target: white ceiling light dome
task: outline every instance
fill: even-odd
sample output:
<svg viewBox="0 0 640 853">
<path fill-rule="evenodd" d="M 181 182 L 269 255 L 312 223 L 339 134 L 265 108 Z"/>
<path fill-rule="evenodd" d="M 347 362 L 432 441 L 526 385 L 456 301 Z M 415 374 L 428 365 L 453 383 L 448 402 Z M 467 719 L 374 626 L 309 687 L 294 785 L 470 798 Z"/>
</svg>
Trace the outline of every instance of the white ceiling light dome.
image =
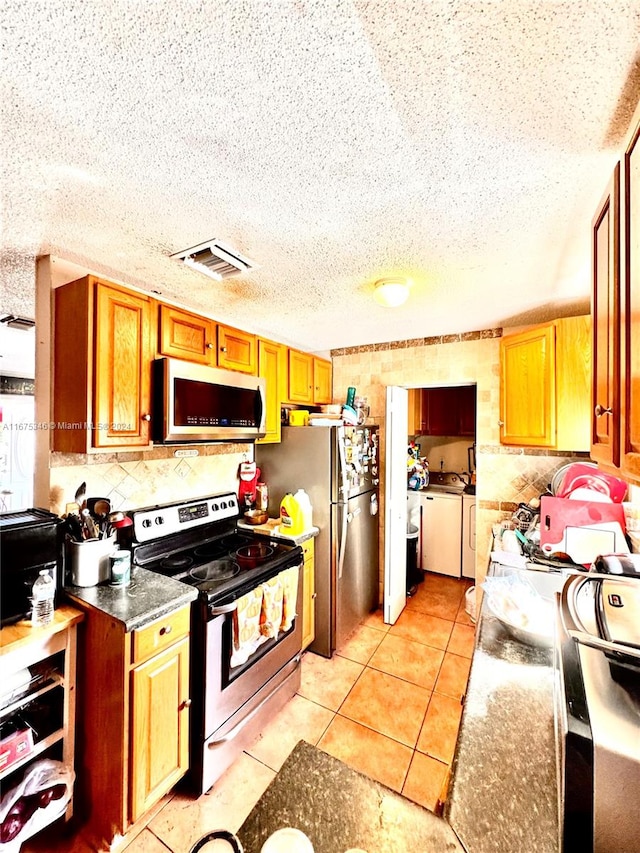
<svg viewBox="0 0 640 853">
<path fill-rule="evenodd" d="M 385 307 L 398 307 L 406 302 L 409 295 L 409 280 L 399 277 L 397 278 L 385 278 L 376 282 L 373 295 L 375 300 L 381 305 Z"/>
</svg>

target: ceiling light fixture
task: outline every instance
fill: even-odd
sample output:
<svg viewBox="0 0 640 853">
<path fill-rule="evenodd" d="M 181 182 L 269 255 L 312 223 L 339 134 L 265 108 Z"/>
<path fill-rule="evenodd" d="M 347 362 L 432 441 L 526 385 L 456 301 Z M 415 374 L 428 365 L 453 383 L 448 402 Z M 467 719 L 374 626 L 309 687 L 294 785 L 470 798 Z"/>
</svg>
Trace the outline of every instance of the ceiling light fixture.
<svg viewBox="0 0 640 853">
<path fill-rule="evenodd" d="M 398 307 L 404 303 L 407 299 L 409 294 L 409 282 L 402 278 L 385 278 L 376 282 L 373 295 L 375 300 L 381 305 L 385 307 Z"/>
</svg>

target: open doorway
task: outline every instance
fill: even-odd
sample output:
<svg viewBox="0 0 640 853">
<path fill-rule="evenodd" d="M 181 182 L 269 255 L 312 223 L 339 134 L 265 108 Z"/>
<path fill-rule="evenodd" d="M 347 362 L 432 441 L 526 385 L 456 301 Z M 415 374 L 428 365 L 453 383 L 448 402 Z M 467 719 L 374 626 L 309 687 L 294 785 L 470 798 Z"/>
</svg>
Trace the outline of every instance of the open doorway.
<svg viewBox="0 0 640 853">
<path fill-rule="evenodd" d="M 418 529 L 415 560 L 418 578 L 425 571 L 456 577 L 475 578 L 476 442 L 477 389 L 475 384 L 408 389 L 408 529 Z"/>
<path fill-rule="evenodd" d="M 35 382 L 35 334 L 33 326 L 29 327 L 24 324 L 14 327 L 4 320 L 0 324 L 0 512 L 20 510 L 33 506 L 35 443 Z"/>
</svg>

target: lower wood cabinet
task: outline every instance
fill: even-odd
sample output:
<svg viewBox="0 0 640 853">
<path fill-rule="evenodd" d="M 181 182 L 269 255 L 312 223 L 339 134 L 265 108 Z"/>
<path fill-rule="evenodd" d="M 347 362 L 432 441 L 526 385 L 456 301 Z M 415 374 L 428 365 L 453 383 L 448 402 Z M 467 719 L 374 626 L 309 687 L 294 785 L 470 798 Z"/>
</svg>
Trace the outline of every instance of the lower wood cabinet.
<svg viewBox="0 0 640 853">
<path fill-rule="evenodd" d="M 189 710 L 189 643 L 190 605 L 184 606 L 135 631 L 127 632 L 123 623 L 75 598 L 75 603 L 86 611 L 78 665 L 79 705 L 78 791 L 83 800 L 78 810 L 85 824 L 83 831 L 88 839 L 100 845 L 116 843 L 141 816 L 160 800 L 188 770 Z"/>
<path fill-rule="evenodd" d="M 187 637 L 133 669 L 131 681 L 132 696 L 131 769 L 131 819 L 135 821 L 164 795 L 184 774 L 188 768 L 189 684 L 189 638 Z"/>
<path fill-rule="evenodd" d="M 315 571 L 314 548 L 314 539 L 309 539 L 302 544 L 304 555 L 303 582 L 302 622 L 302 648 L 303 650 L 311 644 L 315 638 L 315 601 L 316 597 L 315 588 Z"/>
</svg>

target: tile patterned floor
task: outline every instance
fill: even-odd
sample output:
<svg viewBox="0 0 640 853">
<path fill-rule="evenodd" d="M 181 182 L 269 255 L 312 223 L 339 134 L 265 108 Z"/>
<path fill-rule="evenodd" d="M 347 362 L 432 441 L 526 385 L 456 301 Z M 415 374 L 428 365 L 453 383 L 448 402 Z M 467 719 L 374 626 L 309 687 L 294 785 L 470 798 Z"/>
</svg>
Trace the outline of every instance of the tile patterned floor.
<svg viewBox="0 0 640 853">
<path fill-rule="evenodd" d="M 298 740 L 304 739 L 335 756 L 349 765 L 428 808 L 434 809 L 449 772 L 454 751 L 474 644 L 474 627 L 464 609 L 464 595 L 471 582 L 428 573 L 394 626 L 385 625 L 380 611 L 370 615 L 330 661 L 308 652 L 303 657 L 301 690 L 210 791 L 196 800 L 182 793 L 169 794 L 146 828 L 126 847 L 127 853 L 184 853 L 207 831 L 218 826 L 237 831 Z M 34 839 L 23 846 L 23 853 L 92 853 L 82 839 L 65 837 L 58 841 Z"/>
</svg>

